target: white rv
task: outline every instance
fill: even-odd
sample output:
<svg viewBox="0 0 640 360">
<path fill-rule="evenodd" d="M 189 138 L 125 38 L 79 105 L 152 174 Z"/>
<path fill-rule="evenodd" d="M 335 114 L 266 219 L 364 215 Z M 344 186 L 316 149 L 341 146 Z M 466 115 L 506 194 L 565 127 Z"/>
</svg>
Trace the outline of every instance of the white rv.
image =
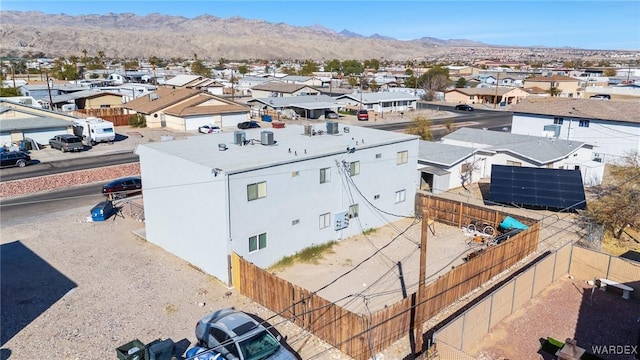
<svg viewBox="0 0 640 360">
<path fill-rule="evenodd" d="M 115 129 L 112 122 L 97 118 L 89 118 L 85 119 L 75 119 L 74 130 L 75 135 L 82 137 L 87 144 L 94 145 L 100 142 L 111 142 L 115 140 Z"/>
</svg>

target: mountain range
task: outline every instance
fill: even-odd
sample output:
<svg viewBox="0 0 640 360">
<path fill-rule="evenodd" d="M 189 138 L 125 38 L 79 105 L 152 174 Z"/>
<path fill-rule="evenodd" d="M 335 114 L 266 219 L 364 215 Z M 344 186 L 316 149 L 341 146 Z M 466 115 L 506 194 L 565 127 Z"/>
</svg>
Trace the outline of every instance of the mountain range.
<svg viewBox="0 0 640 360">
<path fill-rule="evenodd" d="M 102 15 L 86 15 L 46 14 L 41 12 L 1 11 L 0 16 L 0 55 L 22 55 L 42 52 L 49 56 L 82 56 L 85 49 L 88 56 L 96 56 L 100 50 L 108 57 L 127 58 L 146 58 L 153 56 L 164 58 L 178 57 L 189 58 L 195 54 L 201 59 L 217 60 L 221 58 L 233 60 L 250 59 L 313 59 L 317 60 L 344 59 L 362 60 L 366 59 L 395 60 L 422 59 L 470 47 L 491 47 L 486 44 L 465 40 L 444 40 L 428 37 L 407 41 L 403 41 L 377 34 L 368 37 L 346 30 L 338 32 L 319 25 L 305 27 L 247 19 L 239 17 L 223 18 L 207 15 L 190 18 L 155 13 L 144 16 L 128 13 L 109 13 Z"/>
</svg>

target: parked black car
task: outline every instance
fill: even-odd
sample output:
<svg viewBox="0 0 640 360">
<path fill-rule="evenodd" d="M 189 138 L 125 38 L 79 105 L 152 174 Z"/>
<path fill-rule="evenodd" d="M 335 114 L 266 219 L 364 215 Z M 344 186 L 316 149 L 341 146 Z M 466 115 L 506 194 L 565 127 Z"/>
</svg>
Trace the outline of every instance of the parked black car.
<svg viewBox="0 0 640 360">
<path fill-rule="evenodd" d="M 472 111 L 474 111 L 474 108 L 472 106 L 465 104 L 455 105 L 455 110 Z"/>
<path fill-rule="evenodd" d="M 113 194 L 127 194 L 142 191 L 142 182 L 140 177 L 124 177 L 112 181 L 108 183 L 103 186 L 102 193 L 106 195 Z"/>
<path fill-rule="evenodd" d="M 238 123 L 237 127 L 240 129 L 244 129 L 259 128 L 261 127 L 257 122 L 253 121 L 248 121 L 244 122 Z"/>
<path fill-rule="evenodd" d="M 30 155 L 24 152 L 20 151 L 8 151 L 0 153 L 0 167 L 23 167 L 27 165 L 31 164 L 31 159 Z"/>
</svg>

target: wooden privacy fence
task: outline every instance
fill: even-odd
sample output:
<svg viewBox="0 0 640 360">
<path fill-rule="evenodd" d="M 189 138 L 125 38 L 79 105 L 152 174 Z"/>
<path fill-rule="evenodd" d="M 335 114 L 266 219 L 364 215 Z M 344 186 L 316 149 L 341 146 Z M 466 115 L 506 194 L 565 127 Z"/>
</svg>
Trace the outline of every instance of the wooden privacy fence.
<svg viewBox="0 0 640 360">
<path fill-rule="evenodd" d="M 114 126 L 129 126 L 129 118 L 133 115 L 129 114 L 125 114 L 123 108 L 105 108 L 101 109 L 80 109 L 76 111 L 90 117 L 96 117 L 101 118 L 105 120 L 113 122 Z"/>
<path fill-rule="evenodd" d="M 297 285 L 293 284 L 250 263 L 234 253 L 232 258 L 233 284 L 241 293 L 312 333 L 357 360 L 369 359 L 409 333 L 413 323 L 420 324 L 471 291 L 518 262 L 537 248 L 540 224 L 530 219 L 522 219 L 529 227 L 502 244 L 488 248 L 478 256 L 455 268 L 428 285 L 420 284 L 417 292 L 370 315 L 355 314 Z M 451 201 L 431 198 L 419 199 L 420 206 L 429 208 L 431 218 L 451 225 L 466 224 L 465 221 L 478 220 L 497 224 L 508 214 Z M 420 327 L 417 336 L 423 335 Z"/>
<path fill-rule="evenodd" d="M 445 224 L 461 228 L 468 225 L 473 221 L 481 220 L 492 225 L 496 230 L 503 219 L 507 216 L 517 217 L 519 221 L 530 227 L 538 221 L 533 219 L 521 216 L 517 216 L 504 212 L 480 206 L 471 205 L 461 202 L 424 194 L 416 194 L 416 214 L 421 214 L 423 210 L 428 210 L 430 218 Z"/>
</svg>

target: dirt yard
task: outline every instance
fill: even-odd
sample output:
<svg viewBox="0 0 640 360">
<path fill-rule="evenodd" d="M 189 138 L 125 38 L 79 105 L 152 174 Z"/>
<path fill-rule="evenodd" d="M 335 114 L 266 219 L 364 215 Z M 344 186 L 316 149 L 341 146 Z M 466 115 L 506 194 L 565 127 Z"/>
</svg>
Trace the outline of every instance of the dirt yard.
<svg viewBox="0 0 640 360">
<path fill-rule="evenodd" d="M 578 346 L 592 353 L 594 348 L 613 345 L 622 350 L 626 344 L 627 354 L 604 354 L 598 355 L 605 359 L 632 359 L 635 354 L 630 353 L 637 347 L 640 328 L 640 301 L 636 299 L 624 300 L 619 293 L 612 291 L 603 292 L 597 289 L 592 294 L 592 286 L 585 281 L 564 277 L 541 292 L 541 293 L 495 327 L 483 340 L 472 354 L 482 359 L 502 359 L 535 360 L 556 358 L 544 352 L 539 352 L 541 340 L 551 337 L 563 342 L 568 338 L 576 339 Z"/>
<path fill-rule="evenodd" d="M 422 222 L 411 219 L 402 219 L 370 234 L 362 234 L 339 242 L 330 253 L 325 254 L 317 263 L 298 263 L 290 267 L 274 272 L 280 277 L 311 290 L 318 291 L 319 295 L 338 304 L 355 313 L 375 312 L 402 299 L 403 295 L 400 277 L 401 268 L 406 289 L 409 295 L 417 290 L 419 270 L 421 232 Z M 453 267 L 463 263 L 462 257 L 478 248 L 468 246 L 466 242 L 469 238 L 459 228 L 435 223 L 435 234 L 428 232 L 427 241 L 427 282 L 433 281 Z"/>
</svg>

